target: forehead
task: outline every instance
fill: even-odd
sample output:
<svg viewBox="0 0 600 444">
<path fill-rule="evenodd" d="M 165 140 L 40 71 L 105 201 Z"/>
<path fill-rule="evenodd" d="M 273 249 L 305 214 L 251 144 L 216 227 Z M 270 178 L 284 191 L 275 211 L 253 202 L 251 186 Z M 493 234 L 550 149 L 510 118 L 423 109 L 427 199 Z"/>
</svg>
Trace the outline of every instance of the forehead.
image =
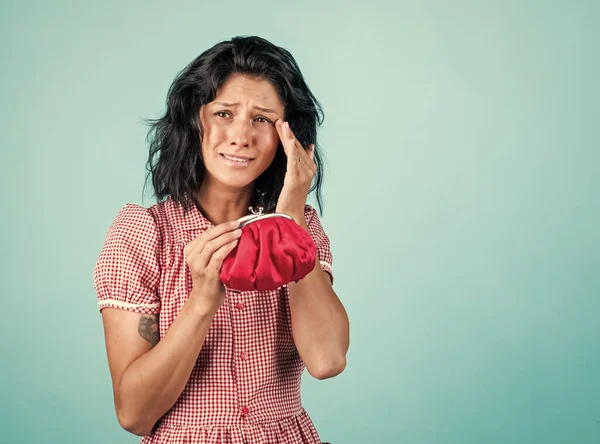
<svg viewBox="0 0 600 444">
<path fill-rule="evenodd" d="M 214 101 L 218 101 L 230 103 L 238 103 L 242 104 L 246 103 L 278 110 L 283 110 L 283 105 L 275 88 L 270 81 L 261 78 L 251 77 L 240 74 L 232 74 L 217 91 Z"/>
</svg>

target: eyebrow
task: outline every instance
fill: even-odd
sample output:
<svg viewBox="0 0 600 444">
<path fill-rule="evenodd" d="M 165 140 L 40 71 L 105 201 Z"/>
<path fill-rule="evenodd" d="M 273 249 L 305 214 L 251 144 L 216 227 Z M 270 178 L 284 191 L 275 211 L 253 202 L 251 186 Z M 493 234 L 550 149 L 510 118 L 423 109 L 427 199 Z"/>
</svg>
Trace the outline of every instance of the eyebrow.
<svg viewBox="0 0 600 444">
<path fill-rule="evenodd" d="M 254 106 L 254 108 L 264 112 L 267 113 L 278 114 L 275 110 L 258 106 Z M 216 102 L 212 102 L 215 104 L 224 106 L 229 107 L 233 107 L 239 105 L 239 103 Z"/>
</svg>

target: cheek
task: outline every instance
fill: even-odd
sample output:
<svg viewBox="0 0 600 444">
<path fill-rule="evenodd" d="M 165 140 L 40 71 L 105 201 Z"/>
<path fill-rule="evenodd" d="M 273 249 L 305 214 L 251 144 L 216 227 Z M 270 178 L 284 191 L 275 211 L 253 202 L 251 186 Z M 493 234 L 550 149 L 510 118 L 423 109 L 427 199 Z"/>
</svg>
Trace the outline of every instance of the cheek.
<svg viewBox="0 0 600 444">
<path fill-rule="evenodd" d="M 262 144 L 265 148 L 267 154 L 274 156 L 278 145 L 280 140 L 277 132 L 274 128 L 263 131 L 261 135 L 262 140 Z"/>
<path fill-rule="evenodd" d="M 209 121 L 204 124 L 203 128 L 203 132 L 202 145 L 203 149 L 210 149 L 210 147 L 213 147 L 221 142 L 227 138 L 227 134 L 225 128 L 221 125 L 216 125 Z"/>
</svg>

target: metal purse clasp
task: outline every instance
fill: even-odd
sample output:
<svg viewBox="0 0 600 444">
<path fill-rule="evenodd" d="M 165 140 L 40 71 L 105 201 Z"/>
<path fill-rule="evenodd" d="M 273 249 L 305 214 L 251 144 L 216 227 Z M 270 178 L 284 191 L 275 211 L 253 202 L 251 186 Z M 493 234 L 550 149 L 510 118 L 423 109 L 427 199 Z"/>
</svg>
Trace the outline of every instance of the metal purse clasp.
<svg viewBox="0 0 600 444">
<path fill-rule="evenodd" d="M 269 218 L 278 217 L 283 217 L 292 220 L 294 219 L 292 217 L 284 213 L 269 213 L 263 214 L 264 207 L 258 207 L 258 211 L 255 211 L 253 207 L 249 207 L 249 209 L 252 214 L 244 216 L 237 220 L 241 223 L 238 228 L 242 228 L 244 226 L 256 221 Z"/>
</svg>

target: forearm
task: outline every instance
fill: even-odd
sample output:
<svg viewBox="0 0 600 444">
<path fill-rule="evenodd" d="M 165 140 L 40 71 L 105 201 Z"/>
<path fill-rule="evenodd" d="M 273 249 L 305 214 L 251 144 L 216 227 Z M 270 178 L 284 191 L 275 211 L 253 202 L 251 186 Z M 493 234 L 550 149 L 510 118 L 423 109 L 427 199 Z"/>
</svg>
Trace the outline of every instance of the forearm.
<svg viewBox="0 0 600 444">
<path fill-rule="evenodd" d="M 142 435 L 149 433 L 156 421 L 168 411 L 178 399 L 186 385 L 205 340 L 206 335 L 217 309 L 198 302 L 194 298 L 189 298 L 164 336 L 155 347 L 129 365 L 119 383 L 115 398 L 117 411 L 128 425 L 127 429 L 137 434 Z"/>
<path fill-rule="evenodd" d="M 345 369 L 347 351 L 349 346 L 349 323 L 347 314 L 341 302 L 332 288 L 329 276 L 326 272 L 322 270 L 317 259 L 314 270 L 297 283 L 289 283 L 291 317 L 293 337 L 300 356 L 306 364 L 307 369 L 311 375 L 318 379 L 323 379 L 335 376 Z"/>
</svg>

